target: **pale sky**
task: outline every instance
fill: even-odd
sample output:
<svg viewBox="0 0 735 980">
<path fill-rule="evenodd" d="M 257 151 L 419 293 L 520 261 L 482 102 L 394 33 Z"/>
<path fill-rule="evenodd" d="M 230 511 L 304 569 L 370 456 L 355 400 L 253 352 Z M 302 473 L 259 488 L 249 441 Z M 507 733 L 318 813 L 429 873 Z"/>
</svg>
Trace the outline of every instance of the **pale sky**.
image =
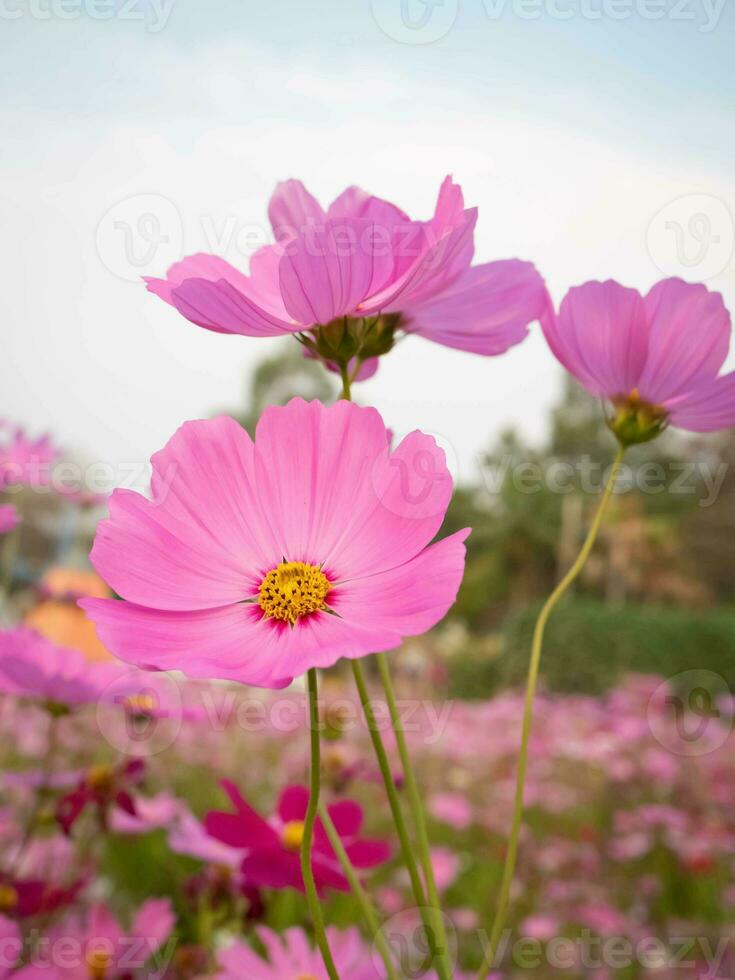
<svg viewBox="0 0 735 980">
<path fill-rule="evenodd" d="M 147 459 L 183 421 L 238 402 L 248 373 L 276 342 L 216 335 L 191 325 L 134 280 L 140 274 L 163 274 L 170 261 L 197 250 L 215 251 L 245 269 L 249 252 L 265 240 L 267 199 L 277 180 L 298 176 L 325 203 L 352 182 L 394 201 L 415 217 L 429 217 L 441 179 L 449 172 L 462 184 L 468 205 L 479 205 L 475 261 L 518 256 L 536 262 L 557 301 L 569 286 L 589 278 L 615 278 L 644 290 L 665 273 L 705 279 L 735 308 L 732 216 L 735 212 L 732 50 L 735 39 L 733 0 L 667 0 L 451 0 L 427 9 L 421 0 L 403 0 L 408 15 L 441 36 L 415 44 L 420 32 L 401 21 L 401 0 L 313 0 L 311 4 L 214 0 L 0 0 L 3 87 L 0 201 L 4 309 L 0 416 L 53 435 L 83 460 L 130 463 Z M 500 360 L 461 354 L 412 337 L 384 360 L 376 378 L 358 388 L 359 400 L 376 405 L 397 433 L 419 427 L 441 437 L 461 478 L 474 478 L 476 453 L 502 428 L 515 423 L 531 436 L 541 435 L 562 378 L 536 327 L 533 337 Z"/>
</svg>

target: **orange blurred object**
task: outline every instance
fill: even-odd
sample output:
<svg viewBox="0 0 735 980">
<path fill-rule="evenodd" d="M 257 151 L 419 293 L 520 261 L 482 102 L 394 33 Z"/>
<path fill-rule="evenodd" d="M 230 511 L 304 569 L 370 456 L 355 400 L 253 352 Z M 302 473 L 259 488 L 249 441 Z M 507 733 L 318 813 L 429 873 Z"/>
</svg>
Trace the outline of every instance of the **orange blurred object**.
<svg viewBox="0 0 735 980">
<path fill-rule="evenodd" d="M 70 568 L 57 567 L 49 570 L 42 578 L 39 587 L 43 598 L 24 618 L 25 624 L 58 645 L 79 650 L 89 661 L 102 661 L 115 659 L 99 640 L 93 623 L 76 604 L 76 600 L 83 596 L 106 598 L 111 597 L 111 591 L 95 572 Z"/>
</svg>

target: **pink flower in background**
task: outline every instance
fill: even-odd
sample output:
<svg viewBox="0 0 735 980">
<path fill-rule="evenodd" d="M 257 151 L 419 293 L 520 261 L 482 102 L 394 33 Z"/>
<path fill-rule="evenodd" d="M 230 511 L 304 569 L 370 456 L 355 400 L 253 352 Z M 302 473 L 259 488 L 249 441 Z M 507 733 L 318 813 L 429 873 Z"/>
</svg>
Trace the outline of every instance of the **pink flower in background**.
<svg viewBox="0 0 735 980">
<path fill-rule="evenodd" d="M 13 974 L 14 967 L 20 957 L 22 946 L 22 937 L 17 923 L 3 915 L 0 915 L 0 980 L 5 980 Z"/>
<path fill-rule="evenodd" d="M 457 830 L 465 830 L 472 824 L 473 818 L 472 806 L 466 795 L 458 793 L 448 793 L 438 793 L 432 796 L 429 801 L 429 810 L 433 817 L 447 824 Z"/>
<path fill-rule="evenodd" d="M 122 927 L 105 904 L 99 903 L 92 906 L 86 915 L 74 914 L 49 931 L 36 954 L 34 965 L 25 969 L 22 975 L 23 980 L 91 980 L 128 980 L 161 952 L 174 928 L 175 918 L 170 900 L 153 898 L 143 902 L 136 913 L 129 931 Z M 161 956 L 157 976 L 162 976 L 165 956 Z M 64 956 L 51 954 L 55 949 L 64 949 Z"/>
<path fill-rule="evenodd" d="M 707 432 L 735 426 L 735 372 L 719 375 L 728 351 L 731 323 L 720 294 L 708 291 L 705 286 L 673 278 L 658 282 L 645 296 L 614 281 L 589 282 L 568 291 L 556 316 L 551 310 L 541 321 L 551 350 L 566 369 L 592 394 L 612 400 L 620 416 L 613 424 L 633 423 L 654 434 L 668 423 L 694 432 Z"/>
<path fill-rule="evenodd" d="M 110 814 L 115 809 L 126 812 L 130 818 L 137 818 L 137 803 L 132 794 L 142 781 L 145 769 L 145 764 L 142 759 L 133 759 L 115 766 L 97 765 L 90 767 L 74 790 L 60 797 L 56 805 L 56 819 L 65 834 L 70 834 L 75 823 L 88 806 L 95 806 L 101 827 L 106 828 Z"/>
<path fill-rule="evenodd" d="M 57 646 L 34 631 L 23 626 L 0 632 L 0 691 L 41 700 L 46 703 L 70 707 L 94 703 L 101 699 L 122 668 L 119 664 L 91 663 L 78 651 Z"/>
<path fill-rule="evenodd" d="M 230 846 L 210 835 L 205 827 L 190 811 L 182 810 L 169 828 L 168 841 L 170 849 L 175 853 L 186 855 L 210 863 L 233 869 L 239 868 L 243 857 L 243 848 Z"/>
<path fill-rule="evenodd" d="M 235 808 L 235 812 L 211 811 L 205 818 L 204 825 L 209 834 L 226 845 L 246 851 L 240 866 L 248 884 L 268 888 L 294 888 L 304 891 L 300 862 L 300 848 L 309 795 L 307 787 L 292 786 L 285 789 L 280 797 L 275 815 L 268 822 L 249 806 L 233 783 L 224 780 L 222 784 Z M 386 842 L 358 837 L 363 820 L 363 809 L 354 801 L 342 800 L 329 806 L 328 811 L 353 865 L 359 869 L 367 869 L 383 863 L 389 858 L 390 850 Z M 320 892 L 327 888 L 348 892 L 349 886 L 321 823 L 317 820 L 312 851 L 312 863 L 315 881 Z"/>
<path fill-rule="evenodd" d="M 218 953 L 218 960 L 222 970 L 215 975 L 222 980 L 286 980 L 291 977 L 306 980 L 327 980 L 328 976 L 319 952 L 312 948 L 305 934 L 300 928 L 293 927 L 280 934 L 262 926 L 255 931 L 265 950 L 265 958 L 258 954 L 246 943 L 239 939 Z M 338 975 L 350 980 L 377 980 L 380 976 L 371 962 L 370 952 L 366 949 L 358 930 L 353 928 L 343 932 L 331 927 L 326 931 Z"/>
<path fill-rule="evenodd" d="M 9 532 L 15 529 L 20 523 L 20 516 L 16 508 L 9 504 L 2 504 L 0 507 L 0 534 Z"/>
<path fill-rule="evenodd" d="M 0 421 L 0 489 L 21 486 L 47 486 L 50 479 L 52 466 L 60 458 L 61 452 L 51 441 L 50 436 L 43 436 L 34 440 L 28 437 L 21 427 L 12 427 L 9 423 Z M 5 436 L 1 434 L 3 430 L 10 433 Z"/>
<path fill-rule="evenodd" d="M 430 545 L 441 525 L 453 489 L 443 453 L 431 438 L 415 430 L 391 453 L 386 427 L 376 411 L 343 401 L 329 407 L 295 398 L 287 406 L 266 408 L 258 424 L 255 441 L 231 418 L 186 423 L 153 459 L 152 500 L 130 491 L 116 490 L 110 502 L 110 518 L 99 525 L 91 558 L 98 571 L 125 601 L 86 598 L 79 602 L 96 624 L 102 642 L 120 658 L 150 669 L 179 669 L 192 676 L 229 678 L 266 687 L 282 687 L 311 667 L 329 667 L 341 657 L 353 658 L 398 646 L 404 637 L 423 633 L 441 619 L 454 601 L 463 572 L 467 529 Z"/>
<path fill-rule="evenodd" d="M 381 317 L 380 330 L 413 332 L 441 344 L 486 355 L 499 354 L 525 338 L 528 324 L 541 317 L 548 303 L 544 282 L 531 264 L 514 259 L 471 266 L 477 208 L 465 209 L 461 188 L 448 176 L 441 185 L 433 217 L 427 221 L 414 221 L 393 204 L 350 186 L 325 210 L 297 179 L 278 184 L 269 204 L 269 216 L 279 244 L 265 246 L 253 255 L 248 276 L 214 255 L 195 254 L 171 266 L 165 279 L 148 278 L 148 287 L 191 321 L 213 331 L 251 336 L 269 336 L 302 332 L 344 318 Z"/>
</svg>

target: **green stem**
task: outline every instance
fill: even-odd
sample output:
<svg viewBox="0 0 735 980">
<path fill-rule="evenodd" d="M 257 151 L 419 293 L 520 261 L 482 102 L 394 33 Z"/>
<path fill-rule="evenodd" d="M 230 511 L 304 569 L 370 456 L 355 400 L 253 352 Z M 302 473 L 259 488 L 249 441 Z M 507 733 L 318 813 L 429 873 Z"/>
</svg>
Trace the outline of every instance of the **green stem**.
<svg viewBox="0 0 735 980">
<path fill-rule="evenodd" d="M 413 894 L 418 907 L 430 946 L 434 962 L 441 980 L 451 980 L 451 973 L 446 973 L 446 968 L 437 948 L 433 924 L 413 850 L 413 846 L 409 836 L 387 754 L 375 717 L 360 660 L 352 660 L 352 668 L 361 704 L 385 787 L 392 815 L 399 839 L 404 860 L 410 877 Z"/>
<path fill-rule="evenodd" d="M 392 959 L 391 951 L 370 898 L 363 886 L 338 833 L 329 815 L 327 807 L 320 803 L 318 812 L 328 838 L 342 867 L 343 871 L 358 902 L 369 929 L 372 938 L 385 966 L 387 980 L 399 980 Z"/>
<path fill-rule="evenodd" d="M 450 977 L 452 968 L 440 900 L 430 853 L 430 846 L 423 804 L 411 761 L 401 718 L 398 709 L 387 657 L 382 653 L 377 653 L 376 659 L 388 706 L 405 780 L 416 833 L 420 859 L 424 874 L 438 945 L 438 952 Z"/>
<path fill-rule="evenodd" d="M 310 761 L 310 795 L 303 830 L 303 835 L 300 852 L 302 876 L 304 883 L 307 906 L 311 917 L 317 944 L 330 980 L 339 980 L 327 939 L 320 903 L 313 874 L 311 859 L 311 851 L 315 821 L 319 804 L 320 784 L 320 743 L 317 671 L 314 667 L 308 670 L 308 688 L 311 756 Z"/>
<path fill-rule="evenodd" d="M 339 398 L 343 400 L 351 401 L 351 380 L 347 364 L 340 364 L 340 374 L 342 382 L 342 391 Z"/>
<path fill-rule="evenodd" d="M 499 940 L 506 921 L 510 892 L 514 873 L 523 814 L 523 801 L 534 700 L 545 628 L 550 615 L 557 603 L 580 573 L 593 547 L 608 503 L 612 495 L 625 450 L 621 444 L 614 459 L 603 495 L 581 549 L 573 564 L 549 596 L 540 612 L 534 629 L 525 696 L 512 825 L 504 865 L 499 898 L 489 942 L 477 980 L 485 980 L 487 973 L 494 961 Z"/>
</svg>

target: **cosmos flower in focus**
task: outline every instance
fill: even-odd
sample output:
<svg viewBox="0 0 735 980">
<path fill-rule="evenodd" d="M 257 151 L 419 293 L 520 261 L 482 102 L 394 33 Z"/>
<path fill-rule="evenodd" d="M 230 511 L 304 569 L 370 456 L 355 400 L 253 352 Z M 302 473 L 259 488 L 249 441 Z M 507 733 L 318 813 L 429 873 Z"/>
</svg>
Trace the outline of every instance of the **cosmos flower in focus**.
<svg viewBox="0 0 735 980">
<path fill-rule="evenodd" d="M 611 401 L 615 411 L 608 424 L 623 444 L 644 442 L 658 435 L 668 424 L 693 432 L 709 432 L 735 426 L 735 372 L 719 375 L 728 351 L 731 326 L 730 316 L 719 293 L 711 292 L 704 286 L 675 278 L 659 281 L 645 296 L 614 281 L 592 282 L 570 289 L 555 316 L 552 310 L 541 321 L 550 348 L 561 363 L 592 394 Z"/>
<path fill-rule="evenodd" d="M 471 266 L 477 208 L 465 209 L 461 188 L 448 176 L 441 185 L 434 213 L 428 221 L 411 220 L 399 207 L 352 186 L 344 190 L 325 211 L 299 180 L 288 180 L 277 186 L 269 205 L 269 216 L 278 243 L 260 248 L 251 259 L 249 276 L 214 255 L 194 254 L 171 266 L 165 279 L 147 278 L 148 289 L 170 304 L 189 320 L 212 331 L 256 337 L 298 334 L 308 350 L 329 364 L 348 364 L 353 381 L 372 376 L 377 365 L 376 358 L 390 350 L 399 334 L 416 334 L 449 347 L 486 355 L 498 355 L 525 338 L 528 324 L 541 317 L 548 303 L 545 284 L 531 263 L 513 259 Z"/>
<path fill-rule="evenodd" d="M 441 525 L 453 490 L 444 455 L 432 438 L 415 430 L 391 453 L 388 433 L 378 412 L 343 401 L 329 407 L 295 398 L 287 406 L 266 408 L 258 424 L 255 441 L 230 417 L 185 423 L 152 461 L 152 500 L 127 490 L 116 490 L 110 501 L 110 518 L 99 525 L 91 558 L 98 571 L 125 601 L 87 598 L 79 602 L 96 624 L 103 644 L 120 658 L 148 669 L 179 669 L 192 676 L 228 678 L 266 687 L 282 687 L 312 667 L 328 667 L 341 657 L 353 658 L 397 647 L 405 636 L 421 634 L 441 619 L 453 603 L 463 573 L 467 528 L 430 545 Z"/>
<path fill-rule="evenodd" d="M 250 807 L 233 783 L 224 780 L 222 784 L 235 808 L 235 812 L 212 811 L 206 816 L 204 824 L 208 834 L 227 845 L 244 851 L 241 868 L 246 881 L 251 885 L 267 888 L 294 888 L 304 891 L 300 862 L 300 850 L 309 795 L 307 787 L 292 786 L 285 789 L 279 799 L 276 814 L 268 821 Z M 362 807 L 350 800 L 341 800 L 327 807 L 329 814 L 354 867 L 361 869 L 371 868 L 386 861 L 391 853 L 388 845 L 382 841 L 359 837 L 363 819 Z M 321 892 L 328 888 L 349 892 L 349 886 L 321 823 L 317 820 L 312 851 L 312 865 L 317 889 Z"/>
</svg>

